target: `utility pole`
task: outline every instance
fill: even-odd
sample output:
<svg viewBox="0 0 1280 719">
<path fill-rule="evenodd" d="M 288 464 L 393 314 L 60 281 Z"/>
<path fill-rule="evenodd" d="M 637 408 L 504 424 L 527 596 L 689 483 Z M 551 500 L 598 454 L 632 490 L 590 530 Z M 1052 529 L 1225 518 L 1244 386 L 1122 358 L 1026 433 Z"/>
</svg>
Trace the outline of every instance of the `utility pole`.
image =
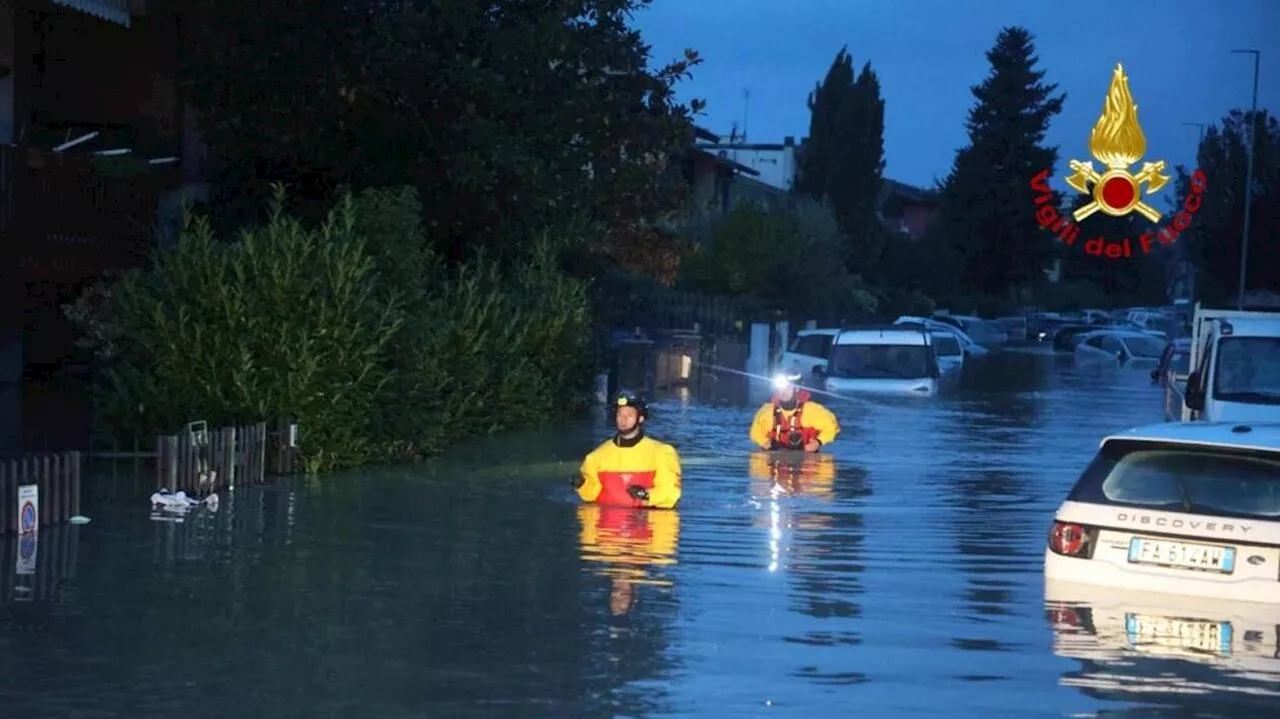
<svg viewBox="0 0 1280 719">
<path fill-rule="evenodd" d="M 1238 309 L 1243 311 L 1246 282 L 1251 213 L 1251 208 L 1253 197 L 1253 175 L 1257 128 L 1257 103 L 1260 50 L 1231 50 L 1235 54 L 1252 54 L 1254 58 L 1253 87 L 1249 134 L 1247 149 L 1247 160 L 1245 190 L 1243 195 L 1244 207 L 1238 294 Z"/>
</svg>

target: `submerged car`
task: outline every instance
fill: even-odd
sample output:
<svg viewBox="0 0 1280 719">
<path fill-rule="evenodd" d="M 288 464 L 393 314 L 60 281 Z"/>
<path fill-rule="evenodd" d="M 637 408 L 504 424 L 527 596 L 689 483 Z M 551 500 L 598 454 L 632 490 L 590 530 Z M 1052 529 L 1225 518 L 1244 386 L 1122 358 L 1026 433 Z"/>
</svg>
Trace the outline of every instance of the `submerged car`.
<svg viewBox="0 0 1280 719">
<path fill-rule="evenodd" d="M 1181 423 L 1173 422 L 1132 429 L 1103 439 L 1098 452 L 1055 514 L 1044 555 L 1046 579 L 1128 589 L 1280 604 L 1280 424 Z"/>
<path fill-rule="evenodd" d="M 1074 350 L 1075 357 L 1087 361 L 1118 362 L 1122 364 L 1137 364 L 1156 365 L 1160 360 L 1168 343 L 1144 333 L 1117 329 L 1108 329 L 1080 335 Z"/>
<path fill-rule="evenodd" d="M 930 332 L 937 362 L 941 371 L 945 374 L 963 368 L 966 353 L 958 337 L 953 333 L 941 330 L 936 330 Z"/>
<path fill-rule="evenodd" d="M 922 329 L 913 329 L 895 325 L 891 327 L 844 330 L 836 337 L 831 350 L 825 381 L 825 390 L 835 393 L 864 393 L 909 396 L 936 396 L 941 373 L 930 333 Z"/>
</svg>

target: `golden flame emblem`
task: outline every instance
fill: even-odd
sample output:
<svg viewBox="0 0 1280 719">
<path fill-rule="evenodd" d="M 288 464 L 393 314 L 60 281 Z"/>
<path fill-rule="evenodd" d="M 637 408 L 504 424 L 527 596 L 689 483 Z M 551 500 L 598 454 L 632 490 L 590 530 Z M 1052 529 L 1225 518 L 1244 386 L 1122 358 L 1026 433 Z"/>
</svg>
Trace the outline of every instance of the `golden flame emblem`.
<svg viewBox="0 0 1280 719">
<path fill-rule="evenodd" d="M 1138 174 L 1131 174 L 1128 169 L 1142 158 L 1146 150 L 1146 139 L 1138 120 L 1138 108 L 1133 99 L 1121 64 L 1117 64 L 1103 106 L 1102 112 L 1090 135 L 1090 153 L 1107 168 L 1102 174 L 1095 170 L 1092 162 L 1068 161 L 1068 167 L 1075 172 L 1065 180 L 1068 185 L 1082 194 L 1092 195 L 1093 201 L 1072 213 L 1078 222 L 1099 211 L 1119 218 L 1135 211 L 1153 223 L 1161 219 L 1162 214 L 1142 201 L 1144 196 L 1157 192 L 1172 179 L 1164 174 L 1166 161 L 1144 162 Z"/>
</svg>

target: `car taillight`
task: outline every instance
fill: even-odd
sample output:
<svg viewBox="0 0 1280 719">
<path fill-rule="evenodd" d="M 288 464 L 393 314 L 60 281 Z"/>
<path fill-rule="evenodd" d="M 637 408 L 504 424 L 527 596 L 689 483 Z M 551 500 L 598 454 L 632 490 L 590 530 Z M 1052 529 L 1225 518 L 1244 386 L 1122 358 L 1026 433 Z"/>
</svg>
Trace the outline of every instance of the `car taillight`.
<svg viewBox="0 0 1280 719">
<path fill-rule="evenodd" d="M 1097 529 L 1073 523 L 1054 521 L 1049 536 L 1049 547 L 1054 553 L 1065 556 L 1090 559 L 1094 551 L 1097 535 Z"/>
</svg>

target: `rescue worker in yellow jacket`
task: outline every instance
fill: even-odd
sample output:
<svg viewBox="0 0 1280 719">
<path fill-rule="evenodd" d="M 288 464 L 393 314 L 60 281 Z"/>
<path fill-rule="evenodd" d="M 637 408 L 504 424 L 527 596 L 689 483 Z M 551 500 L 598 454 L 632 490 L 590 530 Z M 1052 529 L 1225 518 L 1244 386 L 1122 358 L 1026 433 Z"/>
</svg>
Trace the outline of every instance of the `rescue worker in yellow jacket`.
<svg viewBox="0 0 1280 719">
<path fill-rule="evenodd" d="M 587 455 L 574 482 L 577 493 L 584 502 L 596 502 L 602 506 L 669 509 L 675 507 L 682 495 L 682 472 L 679 456 L 672 446 L 646 436 L 643 428 L 647 417 L 647 406 L 641 398 L 625 393 L 619 393 L 614 402 L 616 435 Z"/>
<path fill-rule="evenodd" d="M 663 512 L 639 512 L 626 508 L 603 506 L 593 503 L 580 505 L 578 515 L 581 524 L 580 547 L 583 559 L 597 564 L 600 573 L 610 580 L 610 612 L 616 616 L 628 613 L 635 602 L 635 590 L 638 585 L 650 585 L 661 588 L 670 588 L 672 581 L 662 576 L 662 567 L 674 565 L 679 532 L 679 515 L 677 511 Z"/>
<path fill-rule="evenodd" d="M 801 377 L 796 373 L 777 376 L 774 381 L 775 391 L 771 401 L 762 405 L 756 414 L 749 431 L 750 439 L 764 450 L 784 449 L 817 452 L 836 438 L 840 431 L 838 420 L 832 412 L 812 399 L 810 392 L 796 387 Z"/>
</svg>

